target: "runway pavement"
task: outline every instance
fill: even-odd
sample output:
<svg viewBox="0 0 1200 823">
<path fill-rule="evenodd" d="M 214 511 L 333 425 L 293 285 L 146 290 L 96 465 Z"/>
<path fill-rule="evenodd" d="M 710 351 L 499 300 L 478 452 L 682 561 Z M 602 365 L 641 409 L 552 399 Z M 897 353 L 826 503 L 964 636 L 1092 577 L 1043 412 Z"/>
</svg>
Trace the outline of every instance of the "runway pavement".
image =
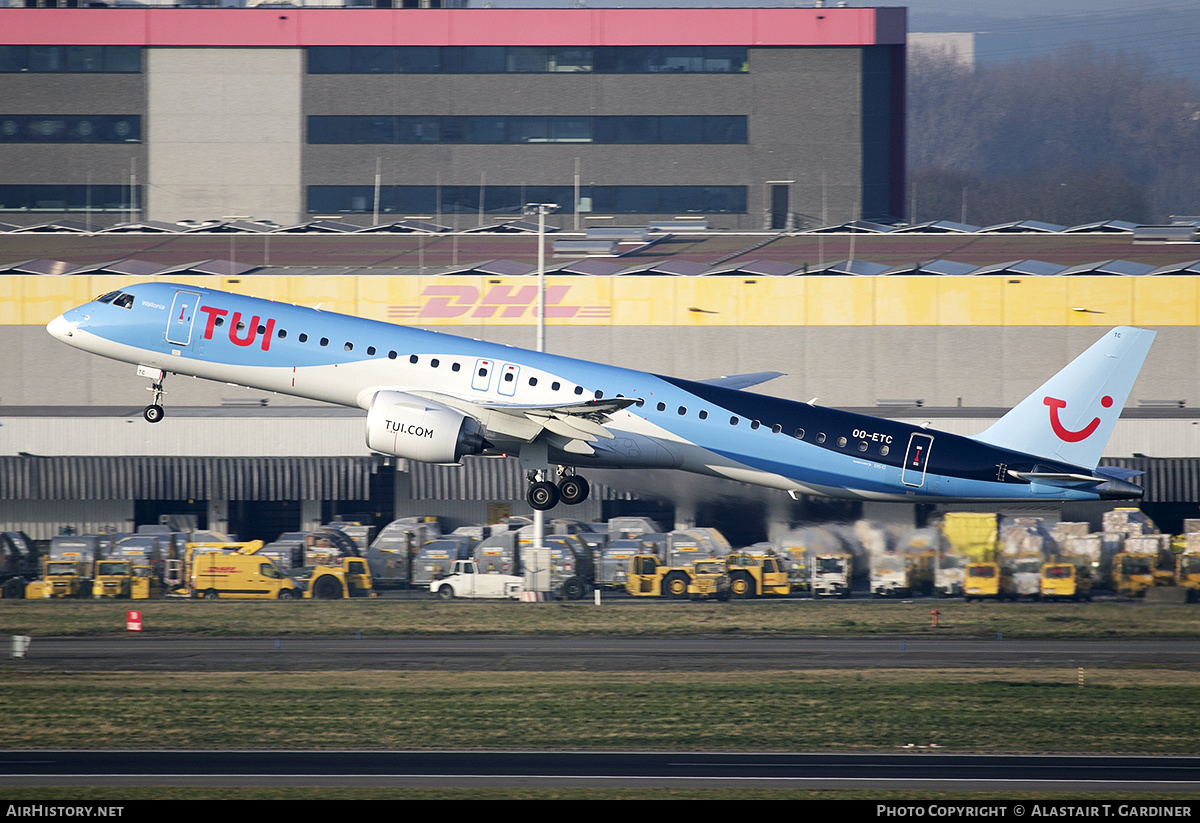
<svg viewBox="0 0 1200 823">
<path fill-rule="evenodd" d="M 66 671 L 201 671 L 385 669 L 392 670 L 554 670 L 635 671 L 848 668 L 962 668 L 1028 666 L 1074 667 L 1079 666 L 1160 665 L 1200 669 L 1200 640 L 1050 640 L 902 638 L 826 638 L 709 636 L 649 637 L 454 635 L 445 637 L 217 638 L 162 638 L 133 634 L 114 638 L 34 638 L 24 660 L 6 659 L 1 668 L 44 668 Z"/>
</svg>

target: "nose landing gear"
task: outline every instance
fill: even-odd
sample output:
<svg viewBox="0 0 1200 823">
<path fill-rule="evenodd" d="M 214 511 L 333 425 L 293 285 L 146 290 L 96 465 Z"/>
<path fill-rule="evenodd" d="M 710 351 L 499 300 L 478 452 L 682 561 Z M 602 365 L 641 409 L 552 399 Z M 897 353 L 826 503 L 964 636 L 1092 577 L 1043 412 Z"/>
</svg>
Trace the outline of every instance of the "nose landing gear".
<svg viewBox="0 0 1200 823">
<path fill-rule="evenodd" d="M 138 366 L 138 375 L 151 378 L 152 384 L 149 390 L 153 392 L 151 404 L 145 407 L 143 414 L 144 419 L 149 423 L 155 423 L 161 421 L 166 414 L 162 404 L 165 392 L 163 385 L 165 378 L 165 372 L 159 369 L 155 369 L 143 366 Z"/>
</svg>

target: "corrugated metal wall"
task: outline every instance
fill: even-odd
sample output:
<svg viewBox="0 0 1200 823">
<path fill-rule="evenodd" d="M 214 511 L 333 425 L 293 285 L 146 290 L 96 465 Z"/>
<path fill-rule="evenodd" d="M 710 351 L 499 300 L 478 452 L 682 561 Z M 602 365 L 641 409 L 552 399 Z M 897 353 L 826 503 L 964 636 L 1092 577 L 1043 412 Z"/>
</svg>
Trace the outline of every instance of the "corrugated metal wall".
<svg viewBox="0 0 1200 823">
<path fill-rule="evenodd" d="M 527 481 L 516 457 L 499 458 L 465 457 L 462 466 L 443 466 L 409 461 L 410 489 L 409 498 L 415 500 L 455 500 L 524 501 Z M 590 498 L 598 500 L 634 500 L 634 495 L 592 482 Z"/>
<path fill-rule="evenodd" d="M 1122 458 L 1118 459 L 1105 459 L 1102 463 L 1145 472 L 1141 477 L 1132 478 L 1132 482 L 1139 483 L 1145 490 L 1143 502 L 1155 503 L 1164 502 L 1200 502 L 1200 458 Z"/>
<path fill-rule="evenodd" d="M 56 457 L 0 456 L 0 499 L 17 500 L 177 500 L 181 499 L 236 500 L 362 500 L 370 498 L 370 479 L 382 465 L 382 459 L 372 457 L 308 458 L 295 457 L 245 458 L 223 457 Z"/>
</svg>

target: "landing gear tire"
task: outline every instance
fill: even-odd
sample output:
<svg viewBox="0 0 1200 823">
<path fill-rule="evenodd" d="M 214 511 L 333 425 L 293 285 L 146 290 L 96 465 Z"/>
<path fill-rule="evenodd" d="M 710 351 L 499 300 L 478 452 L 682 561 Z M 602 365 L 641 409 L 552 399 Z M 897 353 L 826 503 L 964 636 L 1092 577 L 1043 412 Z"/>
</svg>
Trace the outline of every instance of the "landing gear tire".
<svg viewBox="0 0 1200 823">
<path fill-rule="evenodd" d="M 563 479 L 559 485 L 560 501 L 567 505 L 574 505 L 584 502 L 590 494 L 590 485 L 586 479 L 580 476 L 572 475 Z"/>
<path fill-rule="evenodd" d="M 560 492 L 558 486 L 549 481 L 538 481 L 532 483 L 527 493 L 527 501 L 532 508 L 539 511 L 547 511 L 553 509 L 560 500 Z"/>
<path fill-rule="evenodd" d="M 165 415 L 165 410 L 161 405 L 153 404 L 146 407 L 143 412 L 144 419 L 149 423 L 156 423 L 162 420 Z"/>
</svg>

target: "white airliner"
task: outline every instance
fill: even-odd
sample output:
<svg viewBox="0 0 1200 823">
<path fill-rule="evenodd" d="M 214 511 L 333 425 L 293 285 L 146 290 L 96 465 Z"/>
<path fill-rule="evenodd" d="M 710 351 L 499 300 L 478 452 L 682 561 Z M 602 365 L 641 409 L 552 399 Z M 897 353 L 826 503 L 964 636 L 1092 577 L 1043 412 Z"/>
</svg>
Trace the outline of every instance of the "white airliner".
<svg viewBox="0 0 1200 823">
<path fill-rule="evenodd" d="M 866 500 L 914 501 L 1083 500 L 1140 498 L 1143 489 L 1129 481 L 1137 472 L 1097 465 L 1155 335 L 1133 327 L 1114 328 L 984 432 L 969 437 L 740 390 L 781 375 L 775 372 L 689 381 L 197 287 L 155 282 L 110 292 L 49 322 L 48 333 L 73 347 L 138 366 L 138 373 L 152 380 L 154 398 L 143 414 L 150 423 L 162 420 L 165 375 L 182 374 L 365 409 L 367 446 L 376 452 L 439 464 L 457 464 L 464 455 L 516 454 L 529 478 L 528 502 L 538 511 L 586 500 L 590 485 L 576 470 L 589 468 L 671 468 L 750 483 L 787 492 Z"/>
</svg>

